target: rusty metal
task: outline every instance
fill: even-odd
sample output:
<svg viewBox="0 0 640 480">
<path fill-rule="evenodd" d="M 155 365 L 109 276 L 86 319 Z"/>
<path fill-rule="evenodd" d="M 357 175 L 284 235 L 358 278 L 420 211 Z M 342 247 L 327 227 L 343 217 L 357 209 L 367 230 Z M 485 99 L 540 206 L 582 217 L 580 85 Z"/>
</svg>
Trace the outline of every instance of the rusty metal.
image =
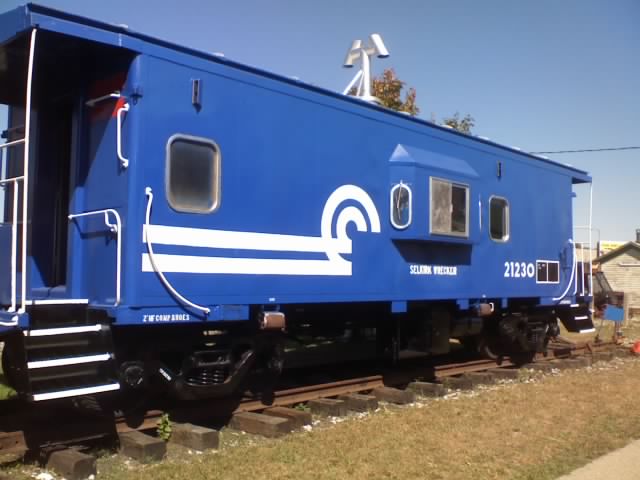
<svg viewBox="0 0 640 480">
<path fill-rule="evenodd" d="M 283 331 L 286 326 L 286 321 L 284 313 L 280 312 L 263 312 L 260 317 L 260 325 L 261 329 L 266 330 L 276 330 Z"/>
<path fill-rule="evenodd" d="M 358 377 L 320 384 L 309 385 L 276 391 L 268 398 L 244 398 L 233 400 L 228 399 L 168 410 L 171 418 L 177 421 L 211 419 L 216 416 L 227 416 L 239 412 L 259 411 L 272 406 L 287 406 L 311 400 L 367 391 L 384 386 L 402 386 L 416 379 L 426 379 L 431 380 L 499 367 L 515 367 L 514 363 L 507 361 L 481 360 L 416 367 L 403 370 L 391 370 L 380 374 Z M 0 417 L 0 428 L 21 426 L 22 430 L 0 431 L 0 460 L 7 455 L 22 455 L 30 449 L 36 449 L 52 445 L 75 444 L 137 430 L 151 430 L 156 428 L 161 417 L 166 411 L 150 410 L 136 417 L 115 416 L 111 418 L 90 418 L 79 416 L 68 418 L 28 407 L 21 411 L 8 401 L 1 401 L 0 406 L 6 405 Z M 608 349 L 615 345 L 611 341 L 594 344 L 584 343 L 558 345 L 550 350 L 547 356 L 539 354 L 534 360 L 539 362 L 582 355 Z"/>
</svg>

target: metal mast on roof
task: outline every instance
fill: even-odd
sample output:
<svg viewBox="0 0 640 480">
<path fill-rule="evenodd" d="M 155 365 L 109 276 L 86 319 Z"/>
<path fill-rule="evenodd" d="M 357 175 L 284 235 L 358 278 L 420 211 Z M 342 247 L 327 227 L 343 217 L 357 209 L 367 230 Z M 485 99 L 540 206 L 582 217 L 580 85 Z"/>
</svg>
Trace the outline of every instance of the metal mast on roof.
<svg viewBox="0 0 640 480">
<path fill-rule="evenodd" d="M 371 94 L 371 56 L 375 54 L 379 58 L 385 58 L 390 55 L 379 34 L 374 33 L 370 35 L 370 45 L 364 47 L 362 40 L 354 40 L 346 56 L 343 66 L 346 68 L 351 68 L 357 60 L 361 60 L 361 67 L 352 80 L 343 92 L 346 96 L 357 84 L 355 96 L 361 99 L 369 102 L 380 103 L 380 100 Z"/>
</svg>

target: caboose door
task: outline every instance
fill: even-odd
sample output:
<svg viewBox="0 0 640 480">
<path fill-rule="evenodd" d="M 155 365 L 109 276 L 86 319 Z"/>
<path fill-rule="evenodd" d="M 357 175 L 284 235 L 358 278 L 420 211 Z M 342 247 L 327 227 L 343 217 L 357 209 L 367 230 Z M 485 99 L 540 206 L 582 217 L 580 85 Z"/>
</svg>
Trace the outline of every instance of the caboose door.
<svg viewBox="0 0 640 480">
<path fill-rule="evenodd" d="M 34 67 L 31 152 L 33 156 L 30 168 L 30 232 L 28 248 L 29 301 L 35 304 L 116 304 L 119 298 L 119 278 L 121 251 L 121 221 L 126 195 L 127 171 L 122 151 L 126 144 L 126 135 L 120 136 L 127 121 L 124 90 L 133 56 L 131 51 L 41 30 L 38 35 L 38 48 Z"/>
<path fill-rule="evenodd" d="M 104 62 L 108 67 L 95 72 L 88 82 L 83 98 L 83 111 L 81 125 L 82 153 L 75 175 L 75 197 L 72 202 L 73 212 L 68 216 L 73 225 L 71 240 L 74 246 L 73 278 L 81 280 L 73 283 L 74 294 L 93 303 L 108 305 L 119 305 L 121 298 L 122 231 L 122 219 L 125 214 L 128 177 L 127 139 L 126 126 L 130 118 L 129 104 L 124 92 L 127 76 L 128 63 L 118 58 L 110 62 Z"/>
</svg>

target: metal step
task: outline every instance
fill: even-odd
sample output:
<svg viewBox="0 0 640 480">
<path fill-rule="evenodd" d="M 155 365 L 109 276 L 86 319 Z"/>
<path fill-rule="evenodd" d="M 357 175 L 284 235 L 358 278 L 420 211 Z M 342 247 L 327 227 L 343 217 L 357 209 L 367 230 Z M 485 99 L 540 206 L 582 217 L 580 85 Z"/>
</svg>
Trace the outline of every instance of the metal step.
<svg viewBox="0 0 640 480">
<path fill-rule="evenodd" d="M 36 393 L 32 395 L 32 400 L 37 402 L 38 401 L 51 400 L 78 396 L 89 395 L 100 393 L 116 391 L 120 389 L 120 384 L 116 382 L 98 385 L 93 385 L 85 387 Z"/>
<path fill-rule="evenodd" d="M 59 335 L 66 335 L 82 333 L 100 332 L 104 328 L 103 325 L 97 324 L 95 325 L 87 325 L 53 328 L 46 329 L 28 330 L 23 332 L 24 336 L 29 337 L 56 336 Z"/>
<path fill-rule="evenodd" d="M 591 333 L 595 331 L 592 319 L 592 313 L 590 310 L 589 305 L 585 304 L 571 304 L 569 309 L 565 309 L 557 312 L 558 316 L 567 330 L 574 333 Z"/>
<path fill-rule="evenodd" d="M 28 369 L 50 368 L 53 367 L 66 366 L 98 362 L 104 362 L 110 360 L 113 356 L 109 353 L 102 354 L 57 358 L 47 360 L 33 361 L 28 362 L 27 365 Z"/>
<path fill-rule="evenodd" d="M 117 379 L 109 325 L 96 324 L 82 325 L 75 324 L 64 326 L 65 318 L 55 319 L 56 323 L 45 325 L 50 328 L 40 328 L 24 331 L 24 365 L 29 379 L 28 390 L 24 393 L 35 402 L 110 392 L 121 389 Z"/>
</svg>

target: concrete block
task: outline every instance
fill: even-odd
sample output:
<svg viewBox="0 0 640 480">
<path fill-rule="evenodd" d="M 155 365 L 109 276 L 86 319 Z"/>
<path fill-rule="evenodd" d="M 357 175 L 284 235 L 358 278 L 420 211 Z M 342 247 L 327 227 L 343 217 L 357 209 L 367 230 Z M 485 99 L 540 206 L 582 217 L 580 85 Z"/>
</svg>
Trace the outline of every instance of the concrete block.
<svg viewBox="0 0 640 480">
<path fill-rule="evenodd" d="M 518 369 L 510 368 L 494 368 L 486 370 L 493 375 L 495 379 L 500 380 L 519 380 L 519 373 Z"/>
<path fill-rule="evenodd" d="M 313 414 L 324 416 L 343 416 L 347 414 L 347 408 L 345 403 L 343 400 L 327 399 L 317 399 L 306 402 Z"/>
<path fill-rule="evenodd" d="M 132 458 L 142 463 L 150 463 L 162 460 L 166 453 L 166 443 L 161 439 L 147 435 L 141 432 L 135 431 L 130 432 L 119 434 L 120 444 L 120 452 L 124 455 Z"/>
<path fill-rule="evenodd" d="M 389 387 L 380 387 L 373 390 L 373 395 L 380 401 L 401 405 L 404 405 L 412 403 L 415 401 L 415 393 L 410 390 L 400 390 L 395 388 Z"/>
<path fill-rule="evenodd" d="M 199 451 L 203 451 L 213 449 L 217 449 L 219 445 L 219 432 L 212 429 L 194 425 L 187 423 L 173 423 L 170 442 Z"/>
<path fill-rule="evenodd" d="M 347 408 L 349 410 L 357 412 L 365 412 L 374 410 L 378 408 L 378 401 L 375 396 L 371 395 L 353 394 L 349 394 L 345 395 L 341 395 L 339 399 L 344 401 Z"/>
<path fill-rule="evenodd" d="M 229 425 L 231 428 L 266 437 L 273 438 L 282 436 L 292 431 L 295 427 L 293 421 L 289 419 L 250 412 L 243 412 L 234 414 Z"/>
<path fill-rule="evenodd" d="M 452 390 L 468 390 L 472 389 L 474 385 L 468 377 L 464 376 L 460 376 L 458 377 L 445 377 L 443 380 L 443 384 L 447 389 Z"/>
<path fill-rule="evenodd" d="M 427 397 L 440 397 L 445 395 L 446 391 L 445 387 L 441 383 L 423 382 L 417 381 L 409 384 L 407 388 L 412 391 L 419 395 Z"/>
<path fill-rule="evenodd" d="M 263 414 L 280 418 L 288 419 L 292 421 L 295 427 L 293 428 L 301 428 L 305 425 L 309 425 L 312 424 L 312 417 L 311 413 L 307 411 L 303 411 L 291 408 L 281 407 L 272 407 L 262 412 Z"/>
<path fill-rule="evenodd" d="M 468 378 L 471 382 L 474 387 L 480 385 L 489 385 L 495 383 L 495 377 L 491 373 L 487 372 L 470 372 L 462 375 L 464 377 Z"/>
<path fill-rule="evenodd" d="M 89 476 L 97 474 L 96 463 L 95 457 L 85 454 L 74 449 L 65 449 L 52 452 L 47 459 L 46 467 L 68 480 L 86 480 Z"/>
</svg>

